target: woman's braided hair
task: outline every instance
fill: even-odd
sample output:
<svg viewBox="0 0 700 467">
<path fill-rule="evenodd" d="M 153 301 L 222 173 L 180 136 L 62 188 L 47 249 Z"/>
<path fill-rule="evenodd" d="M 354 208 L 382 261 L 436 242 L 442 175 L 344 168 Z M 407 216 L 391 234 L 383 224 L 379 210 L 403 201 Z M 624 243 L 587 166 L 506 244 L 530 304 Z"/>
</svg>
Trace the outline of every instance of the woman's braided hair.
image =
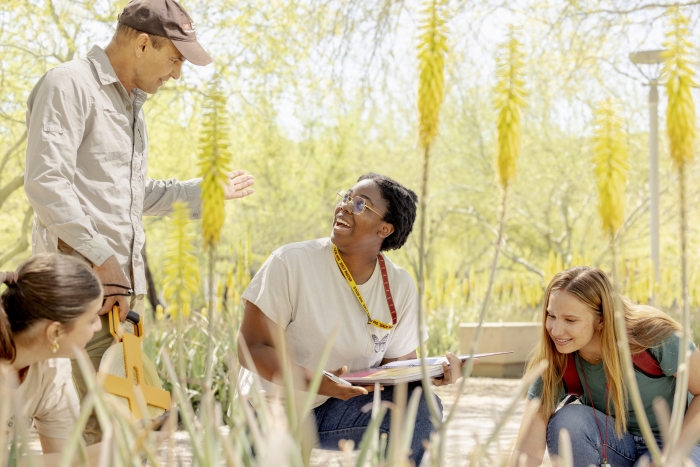
<svg viewBox="0 0 700 467">
<path fill-rule="evenodd" d="M 416 218 L 418 197 L 416 193 L 390 178 L 385 176 L 370 172 L 359 177 L 358 181 L 371 180 L 375 182 L 379 188 L 383 198 L 387 201 L 387 212 L 384 217 L 384 221 L 394 226 L 394 231 L 391 235 L 384 239 L 381 247 L 381 251 L 393 250 L 401 248 L 405 243 L 412 230 Z"/>
</svg>

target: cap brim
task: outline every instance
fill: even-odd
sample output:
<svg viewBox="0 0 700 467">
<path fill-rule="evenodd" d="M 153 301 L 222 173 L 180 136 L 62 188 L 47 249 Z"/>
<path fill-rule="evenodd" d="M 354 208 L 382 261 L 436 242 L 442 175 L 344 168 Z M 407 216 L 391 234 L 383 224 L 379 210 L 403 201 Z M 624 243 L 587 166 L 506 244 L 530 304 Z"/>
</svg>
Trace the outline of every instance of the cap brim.
<svg viewBox="0 0 700 467">
<path fill-rule="evenodd" d="M 213 61 L 210 56 L 197 41 L 186 41 L 172 40 L 173 45 L 175 46 L 186 59 L 195 65 L 200 66 L 204 66 L 209 64 Z"/>
</svg>

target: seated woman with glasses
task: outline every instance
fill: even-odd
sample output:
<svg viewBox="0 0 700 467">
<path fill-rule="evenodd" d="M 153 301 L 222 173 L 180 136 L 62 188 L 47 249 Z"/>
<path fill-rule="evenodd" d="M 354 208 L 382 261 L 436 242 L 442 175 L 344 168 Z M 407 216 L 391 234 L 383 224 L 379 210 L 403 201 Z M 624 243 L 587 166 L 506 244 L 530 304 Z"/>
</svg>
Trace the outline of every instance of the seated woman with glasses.
<svg viewBox="0 0 700 467">
<path fill-rule="evenodd" d="M 395 361 L 415 358 L 419 341 L 416 286 L 408 272 L 395 264 L 381 252 L 401 248 L 411 232 L 416 215 L 417 196 L 414 192 L 385 176 L 370 173 L 360 177 L 357 184 L 348 191 L 342 193 L 334 210 L 331 237 L 286 245 L 273 252 L 257 273 L 243 295 L 245 306 L 239 341 L 239 357 L 245 353 L 241 347 L 245 341 L 257 371 L 263 380 L 263 389 L 268 395 L 276 391 L 272 381 L 279 382 L 283 371 L 283 362 L 277 336 L 283 331 L 297 370 L 308 385 L 331 333 L 337 331 L 326 367 L 337 375 Z M 372 388 L 342 385 L 324 376 L 315 400 L 314 413 L 321 448 L 337 450 L 340 439 L 353 440 L 357 447 L 371 419 L 371 413 L 360 410 L 373 400 Z M 411 446 L 411 459 L 419 466 L 424 452 L 423 441 L 428 439 L 433 428 L 425 398 L 421 396 Z M 445 377 L 432 382 L 437 385 L 448 384 L 460 377 L 461 361 L 451 354 L 447 354 L 453 371 L 444 365 Z M 244 394 L 250 390 L 252 374 L 243 369 Z M 386 387 L 382 392 L 382 400 L 393 401 L 393 387 Z M 390 421 L 388 414 L 379 428 L 382 433 L 389 434 Z M 240 357 L 242 366 L 249 369 L 254 367 Z M 420 383 L 409 384 L 409 395 Z"/>
</svg>

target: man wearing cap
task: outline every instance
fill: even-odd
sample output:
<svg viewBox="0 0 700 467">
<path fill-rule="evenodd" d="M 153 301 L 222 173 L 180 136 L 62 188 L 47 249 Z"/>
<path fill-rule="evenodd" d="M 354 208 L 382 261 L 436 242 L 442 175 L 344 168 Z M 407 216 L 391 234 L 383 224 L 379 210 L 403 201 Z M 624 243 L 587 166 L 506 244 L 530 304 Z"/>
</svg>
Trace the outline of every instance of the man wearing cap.
<svg viewBox="0 0 700 467">
<path fill-rule="evenodd" d="M 86 348 L 96 370 L 105 351 L 113 343 L 105 315 L 115 304 L 119 306 L 122 321 L 130 308 L 143 314 L 146 285 L 144 265 L 141 253 L 145 240 L 142 215 L 167 215 L 175 201 L 188 202 L 192 220 L 201 218 L 199 178 L 185 181 L 146 179 L 148 136 L 142 107 L 148 94 L 154 94 L 169 78 L 178 79 L 185 59 L 201 66 L 211 63 L 212 59 L 197 41 L 193 20 L 175 0 L 132 0 L 119 16 L 116 32 L 105 49 L 94 45 L 86 57 L 62 64 L 46 73 L 35 86 L 28 99 L 26 117 L 28 137 L 24 188 L 35 212 L 32 243 L 33 253 L 58 252 L 81 256 L 90 262 L 103 283 L 105 296 L 102 331 L 96 334 Z M 226 200 L 240 198 L 252 193 L 253 178 L 242 171 L 230 172 L 225 191 Z M 101 430 L 93 413 L 84 434 L 89 445 L 100 440 Z M 81 399 L 87 392 L 79 370 L 74 363 L 74 377 Z"/>
</svg>

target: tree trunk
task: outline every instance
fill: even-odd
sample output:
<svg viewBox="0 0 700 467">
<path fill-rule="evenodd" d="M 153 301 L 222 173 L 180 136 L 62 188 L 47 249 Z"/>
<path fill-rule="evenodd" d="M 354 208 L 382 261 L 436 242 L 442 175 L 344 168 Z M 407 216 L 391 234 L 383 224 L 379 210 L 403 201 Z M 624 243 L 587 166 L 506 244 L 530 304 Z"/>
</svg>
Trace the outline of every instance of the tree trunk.
<svg viewBox="0 0 700 467">
<path fill-rule="evenodd" d="M 25 251 L 29 247 L 29 242 L 27 238 L 29 233 L 29 229 L 34 213 L 32 206 L 26 212 L 22 226 L 20 238 L 18 244 L 11 250 L 0 257 L 0 266 L 1 266 L 9 261 L 19 254 Z"/>
<path fill-rule="evenodd" d="M 4 186 L 0 188 L 0 208 L 4 203 L 15 191 L 23 186 L 24 180 L 24 171 L 10 181 Z"/>
<path fill-rule="evenodd" d="M 156 288 L 151 271 L 149 265 L 148 258 L 147 260 L 146 242 L 144 242 L 144 246 L 142 250 L 142 256 L 144 264 L 146 280 L 147 282 L 147 298 L 152 308 L 153 317 L 155 318 L 156 309 L 158 305 L 163 306 L 158 297 Z"/>
</svg>

